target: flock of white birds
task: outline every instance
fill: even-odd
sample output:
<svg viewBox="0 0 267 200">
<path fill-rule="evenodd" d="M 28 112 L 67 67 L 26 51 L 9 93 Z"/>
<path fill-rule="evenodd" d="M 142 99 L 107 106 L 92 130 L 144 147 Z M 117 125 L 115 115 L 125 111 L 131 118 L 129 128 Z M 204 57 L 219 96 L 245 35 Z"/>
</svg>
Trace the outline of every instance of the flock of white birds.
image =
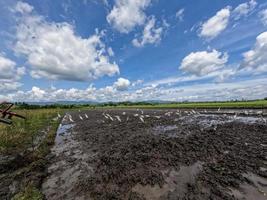
<svg viewBox="0 0 267 200">
<path fill-rule="evenodd" d="M 144 110 L 140 109 L 137 109 L 135 114 L 132 113 L 128 114 L 124 111 L 121 113 L 121 117 L 120 115 L 112 115 L 108 113 L 107 112 L 107 111 L 102 113 L 104 120 L 102 120 L 103 123 L 108 122 L 119 121 L 117 122 L 129 121 L 129 120 L 131 116 L 134 118 L 139 120 L 140 122 L 145 123 L 145 119 L 149 118 L 153 118 L 160 119 L 165 116 L 166 117 L 171 117 L 172 115 L 176 115 L 177 117 L 193 115 L 208 114 L 209 114 L 209 111 L 205 110 L 204 110 L 200 112 L 196 110 L 192 109 L 193 110 L 182 110 L 168 111 L 161 115 L 156 115 L 159 114 L 155 111 L 153 115 L 144 114 Z M 252 113 L 246 110 L 242 112 L 232 112 L 226 113 L 224 112 L 222 113 L 220 107 L 217 111 L 218 114 L 221 114 L 225 117 L 230 115 L 233 119 L 237 119 L 238 115 L 243 115 L 248 116 L 251 114 L 255 114 L 265 123 L 266 123 L 266 119 L 264 114 L 263 111 L 259 111 Z M 67 120 L 73 123 L 75 122 L 71 114 L 67 113 L 64 117 L 62 121 Z M 82 114 L 80 110 L 79 111 L 80 114 L 78 116 L 80 120 L 88 119 L 89 118 L 87 114 L 86 113 Z M 58 112 L 58 118 L 62 117 L 61 116 Z"/>
</svg>

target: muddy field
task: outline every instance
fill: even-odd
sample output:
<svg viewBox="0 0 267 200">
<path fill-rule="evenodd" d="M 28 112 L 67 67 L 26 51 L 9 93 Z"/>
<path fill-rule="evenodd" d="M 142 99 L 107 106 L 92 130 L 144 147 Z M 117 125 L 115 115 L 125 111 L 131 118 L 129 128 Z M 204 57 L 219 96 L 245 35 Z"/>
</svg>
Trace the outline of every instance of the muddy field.
<svg viewBox="0 0 267 200">
<path fill-rule="evenodd" d="M 45 180 L 42 186 L 42 191 L 48 200 L 97 199 L 163 200 L 168 199 L 240 199 L 259 200 L 267 199 L 267 127 L 265 111 L 218 111 L 214 113 L 209 111 L 149 110 L 95 110 L 66 113 L 58 130 L 55 144 L 48 158 L 50 162 L 48 169 L 49 176 Z"/>
</svg>

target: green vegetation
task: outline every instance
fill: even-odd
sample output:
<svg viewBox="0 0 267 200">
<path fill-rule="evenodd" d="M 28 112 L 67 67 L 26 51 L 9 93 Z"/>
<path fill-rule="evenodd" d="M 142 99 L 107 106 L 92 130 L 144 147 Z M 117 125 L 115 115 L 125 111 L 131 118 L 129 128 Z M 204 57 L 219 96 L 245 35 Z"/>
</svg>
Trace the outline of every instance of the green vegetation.
<svg viewBox="0 0 267 200">
<path fill-rule="evenodd" d="M 46 176 L 45 166 L 47 165 L 47 161 L 45 157 L 49 154 L 50 150 L 54 143 L 56 131 L 60 121 L 58 117 L 58 112 L 62 115 L 64 110 L 52 109 L 39 109 L 37 110 L 16 110 L 17 113 L 25 116 L 27 120 L 17 118 L 13 117 L 13 123 L 11 126 L 3 124 L 0 124 L 0 154 L 12 156 L 18 154 L 24 156 L 21 159 L 13 161 L 10 165 L 11 168 L 14 162 L 20 167 L 8 172 L 8 176 L 10 179 L 19 181 L 20 185 L 19 189 L 16 193 L 12 200 L 39 200 L 43 199 L 43 195 L 39 190 L 41 179 Z"/>
<path fill-rule="evenodd" d="M 60 111 L 55 109 L 42 109 L 38 110 L 17 110 L 16 112 L 28 118 L 25 120 L 13 117 L 13 125 L 9 126 L 2 124 L 0 124 L 0 153 L 4 153 L 17 151 L 26 149 L 32 146 L 34 141 L 37 136 L 41 136 L 41 131 L 52 126 L 58 126 L 58 121 L 54 120 L 57 115 Z"/>
<path fill-rule="evenodd" d="M 138 108 L 157 109 L 157 108 L 161 109 L 166 108 L 168 109 L 173 108 L 177 109 L 178 108 L 186 108 L 190 109 L 197 108 L 206 108 L 204 109 L 213 108 L 267 108 L 267 100 L 257 100 L 253 101 L 237 101 L 217 102 L 188 102 L 176 103 L 178 102 L 170 103 L 141 103 L 143 102 L 135 103 L 130 103 L 126 102 L 120 103 L 112 103 L 99 105 L 98 107 L 117 108 Z"/>
<path fill-rule="evenodd" d="M 27 186 L 24 190 L 13 197 L 12 200 L 41 200 L 43 199 L 43 195 L 42 194 L 38 189 L 33 186 Z"/>
<path fill-rule="evenodd" d="M 17 109 L 55 109 L 59 110 L 64 109 L 70 110 L 84 109 L 107 108 L 190 108 L 227 108 L 267 108 L 267 97 L 261 100 L 240 101 L 234 100 L 236 101 L 226 101 L 204 102 L 170 102 L 166 103 L 150 102 L 111 102 L 95 104 L 74 104 L 76 103 L 66 105 L 62 104 L 39 105 L 30 105 L 26 103 L 16 103 Z"/>
</svg>

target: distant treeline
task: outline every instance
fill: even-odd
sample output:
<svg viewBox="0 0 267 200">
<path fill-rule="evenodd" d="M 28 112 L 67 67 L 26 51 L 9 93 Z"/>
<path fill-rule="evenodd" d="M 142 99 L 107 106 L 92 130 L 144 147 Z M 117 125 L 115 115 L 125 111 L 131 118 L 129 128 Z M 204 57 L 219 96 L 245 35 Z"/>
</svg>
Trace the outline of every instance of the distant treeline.
<svg viewBox="0 0 267 200">
<path fill-rule="evenodd" d="M 97 103 L 99 104 L 94 103 L 90 104 L 90 103 L 79 104 L 74 102 L 72 105 L 71 103 L 65 104 L 60 103 L 50 104 L 39 105 L 37 104 L 31 104 L 24 102 L 16 102 L 15 104 L 17 109 L 49 109 L 47 108 L 54 109 L 74 109 L 88 107 L 88 108 L 105 107 L 109 107 L 130 106 L 150 106 L 171 105 L 182 105 L 195 104 L 193 105 L 202 104 L 206 104 L 227 103 L 232 103 L 237 104 L 238 102 L 243 103 L 248 102 L 258 102 L 263 100 L 232 100 L 230 101 L 220 101 L 192 102 L 188 101 L 178 102 L 159 102 L 155 101 L 147 102 L 149 101 L 133 102 L 128 101 L 124 102 L 115 102 Z M 263 99 L 267 101 L 267 97 Z"/>
<path fill-rule="evenodd" d="M 90 107 L 94 107 L 94 106 L 87 104 L 80 105 L 74 104 L 52 104 L 42 105 L 30 104 L 23 102 L 17 102 L 15 103 L 16 109 L 72 109 L 77 108 Z"/>
</svg>

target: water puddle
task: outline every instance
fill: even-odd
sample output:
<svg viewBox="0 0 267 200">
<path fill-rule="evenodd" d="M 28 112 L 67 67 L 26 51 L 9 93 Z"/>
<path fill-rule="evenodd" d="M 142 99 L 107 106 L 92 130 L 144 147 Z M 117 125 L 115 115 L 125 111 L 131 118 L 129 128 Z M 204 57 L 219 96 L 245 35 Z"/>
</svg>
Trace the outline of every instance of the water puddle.
<svg viewBox="0 0 267 200">
<path fill-rule="evenodd" d="M 165 177 L 165 183 L 161 188 L 159 185 L 151 186 L 149 185 L 143 186 L 139 184 L 132 188 L 132 191 L 144 196 L 146 200 L 155 200 L 166 199 L 171 197 L 171 199 L 179 199 L 183 197 L 188 191 L 187 185 L 189 184 L 193 184 L 195 183 L 195 179 L 196 177 L 202 169 L 203 162 L 197 162 L 190 166 L 182 166 L 179 171 L 173 170 L 174 169 L 164 171 L 162 172 L 164 177 Z"/>
<path fill-rule="evenodd" d="M 191 124 L 195 124 L 200 126 L 204 128 L 207 128 L 223 124 L 234 122 L 236 122 L 248 124 L 266 124 L 266 119 L 261 117 L 243 116 L 235 116 L 237 115 L 232 116 L 226 115 L 206 114 L 200 114 L 198 115 L 184 116 L 178 119 L 180 120 L 182 124 L 190 125 Z"/>
<path fill-rule="evenodd" d="M 236 199 L 249 200 L 253 199 L 258 200 L 266 200 L 267 198 L 267 180 L 264 178 L 252 173 L 243 174 L 243 176 L 252 184 L 245 183 L 241 185 L 239 189 L 231 188 L 229 193 L 235 197 Z"/>
<path fill-rule="evenodd" d="M 157 126 L 152 129 L 153 134 L 158 135 L 164 135 L 170 137 L 177 137 L 179 133 L 178 126 L 174 125 L 168 125 L 166 126 Z"/>
<path fill-rule="evenodd" d="M 58 145 L 59 145 L 63 142 L 65 137 L 70 134 L 71 134 L 71 129 L 76 125 L 74 124 L 66 124 L 64 125 L 60 124 L 58 128 L 55 140 L 55 144 Z"/>
<path fill-rule="evenodd" d="M 93 173 L 93 169 L 86 163 L 90 155 L 85 154 L 81 149 L 81 144 L 75 138 L 77 133 L 73 131 L 74 124 L 69 124 L 63 120 L 63 125 L 61 124 L 58 128 L 54 146 L 51 150 L 50 166 L 48 166 L 48 171 L 49 175 L 44 181 L 42 187 L 42 191 L 46 198 L 47 199 L 52 200 L 63 199 L 67 200 L 78 199 L 88 199 L 81 195 L 77 194 L 74 192 L 76 184 L 78 183 L 82 176 L 88 176 Z"/>
</svg>

